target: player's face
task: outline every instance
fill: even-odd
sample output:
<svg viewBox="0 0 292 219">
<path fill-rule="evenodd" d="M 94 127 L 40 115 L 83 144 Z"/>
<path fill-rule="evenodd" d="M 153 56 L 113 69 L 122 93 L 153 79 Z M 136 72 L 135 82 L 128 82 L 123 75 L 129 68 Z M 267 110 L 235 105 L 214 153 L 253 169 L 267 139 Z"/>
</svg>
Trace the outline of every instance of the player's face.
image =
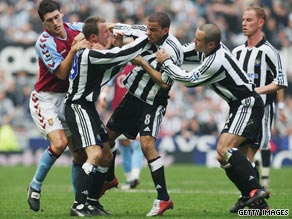
<svg viewBox="0 0 292 219">
<path fill-rule="evenodd" d="M 244 35 L 248 37 L 253 35 L 261 30 L 263 23 L 263 19 L 259 19 L 256 15 L 256 12 L 253 10 L 248 10 L 244 11 L 242 19 L 242 31 Z"/>
<path fill-rule="evenodd" d="M 205 41 L 205 32 L 201 31 L 202 30 L 197 29 L 195 33 L 195 37 L 193 41 L 195 44 L 195 50 L 199 52 L 206 53 L 207 51 L 207 45 Z"/>
<path fill-rule="evenodd" d="M 50 33 L 51 34 L 55 36 L 61 37 L 65 37 L 65 32 L 63 24 L 63 19 L 62 21 L 63 15 L 60 11 L 56 10 L 52 12 L 50 12 L 44 15 L 44 19 L 43 23 L 45 27 Z"/>
<path fill-rule="evenodd" d="M 153 44 L 160 45 L 161 45 L 164 40 L 164 38 L 168 33 L 169 32 L 169 28 L 161 28 L 158 22 L 149 22 L 147 27 L 148 29 L 147 33 L 149 42 Z"/>
<path fill-rule="evenodd" d="M 110 32 L 106 24 L 107 23 L 98 23 L 98 28 L 99 32 L 97 38 L 97 42 L 104 46 L 106 46 L 111 33 Z"/>
</svg>

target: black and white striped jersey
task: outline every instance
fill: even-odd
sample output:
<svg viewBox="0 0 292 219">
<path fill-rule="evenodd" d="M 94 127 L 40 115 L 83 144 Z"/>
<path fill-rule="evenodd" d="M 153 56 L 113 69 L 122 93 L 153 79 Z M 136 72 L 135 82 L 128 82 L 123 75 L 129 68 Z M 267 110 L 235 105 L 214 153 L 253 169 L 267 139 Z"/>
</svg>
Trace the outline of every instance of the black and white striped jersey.
<svg viewBox="0 0 292 219">
<path fill-rule="evenodd" d="M 251 82 L 241 67 L 236 59 L 226 47 L 222 44 L 219 44 L 209 55 L 205 57 L 201 64 L 194 68 L 193 70 L 189 71 L 184 70 L 177 66 L 169 59 L 165 60 L 162 65 L 164 72 L 162 76 L 163 81 L 168 81 L 169 77 L 176 81 L 178 81 L 182 83 L 188 87 L 193 87 L 198 86 L 207 85 L 213 90 L 220 96 L 229 103 L 240 100 L 253 95 L 255 85 Z"/>
<path fill-rule="evenodd" d="M 253 48 L 248 48 L 246 43 L 235 48 L 232 52 L 239 61 L 242 67 L 247 74 L 250 79 L 255 83 L 256 87 L 259 87 L 267 85 L 273 82 L 274 83 L 281 86 L 287 86 L 287 80 L 286 73 L 284 68 L 283 63 L 278 51 L 264 38 Z M 269 94 L 260 94 L 265 104 L 269 104 L 275 101 L 277 92 Z"/>
<path fill-rule="evenodd" d="M 163 89 L 151 79 L 148 73 L 140 66 L 136 66 L 129 75 L 125 78 L 124 83 L 129 93 L 135 96 L 141 100 L 151 105 L 162 104 L 166 105 L 168 97 L 169 90 Z M 183 49 L 180 43 L 173 35 L 169 34 L 161 45 L 156 45 L 148 43 L 147 50 L 142 51 L 141 55 L 152 67 L 160 72 L 161 66 L 156 60 L 156 53 L 158 49 L 163 49 L 167 51 L 170 56 L 172 60 L 176 65 L 181 66 L 183 62 Z M 134 25 L 120 24 L 120 23 L 115 25 L 114 32 L 119 32 L 126 36 L 131 37 L 136 37 L 147 34 L 147 26 L 143 25 Z"/>
<path fill-rule="evenodd" d="M 116 47 L 112 49 L 108 50 L 95 50 L 85 49 L 78 51 L 75 55 L 69 77 L 69 87 L 66 99 L 67 102 L 87 101 L 91 102 L 95 102 L 99 95 L 101 87 L 110 81 L 114 76 L 118 74 L 127 63 L 138 55 L 144 50 L 146 45 L 148 44 L 148 40 L 147 36 L 143 36 L 138 38 L 134 41 L 120 48 Z"/>
</svg>

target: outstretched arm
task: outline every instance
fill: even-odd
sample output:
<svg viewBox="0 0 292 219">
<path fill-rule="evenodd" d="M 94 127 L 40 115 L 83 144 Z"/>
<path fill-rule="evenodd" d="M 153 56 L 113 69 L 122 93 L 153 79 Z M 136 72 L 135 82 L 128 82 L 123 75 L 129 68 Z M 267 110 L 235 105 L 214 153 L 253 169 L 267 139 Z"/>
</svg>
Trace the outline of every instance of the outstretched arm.
<svg viewBox="0 0 292 219">
<path fill-rule="evenodd" d="M 66 57 L 61 63 L 54 73 L 56 76 L 57 77 L 62 80 L 67 80 L 69 72 L 71 68 L 75 53 L 79 50 L 85 48 L 89 48 L 91 47 L 90 43 L 86 40 L 83 33 L 79 33 L 74 39 L 70 50 Z"/>
<path fill-rule="evenodd" d="M 131 61 L 134 65 L 141 66 L 150 76 L 153 81 L 158 84 L 161 88 L 165 89 L 169 89 L 170 87 L 171 86 L 167 84 L 162 80 L 161 73 L 151 67 L 147 61 L 141 56 L 139 55 Z"/>
</svg>

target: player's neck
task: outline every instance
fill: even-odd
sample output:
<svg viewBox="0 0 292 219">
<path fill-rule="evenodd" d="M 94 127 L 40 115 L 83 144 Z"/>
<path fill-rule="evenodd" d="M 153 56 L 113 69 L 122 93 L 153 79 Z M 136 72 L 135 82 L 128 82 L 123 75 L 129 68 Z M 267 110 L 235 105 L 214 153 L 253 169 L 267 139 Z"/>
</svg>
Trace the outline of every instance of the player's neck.
<svg viewBox="0 0 292 219">
<path fill-rule="evenodd" d="M 254 35 L 248 37 L 247 44 L 247 45 L 249 48 L 254 47 L 263 39 L 263 36 L 261 32 L 257 32 L 259 33 L 255 33 Z"/>
</svg>

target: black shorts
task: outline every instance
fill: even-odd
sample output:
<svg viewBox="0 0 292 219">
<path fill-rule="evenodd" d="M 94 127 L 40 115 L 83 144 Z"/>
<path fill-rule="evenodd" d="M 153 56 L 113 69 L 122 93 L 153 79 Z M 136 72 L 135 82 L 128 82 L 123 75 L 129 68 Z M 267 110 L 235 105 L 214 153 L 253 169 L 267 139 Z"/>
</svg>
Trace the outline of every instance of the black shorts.
<svg viewBox="0 0 292 219">
<path fill-rule="evenodd" d="M 107 123 L 107 127 L 112 130 L 125 135 L 128 139 L 136 139 L 138 132 L 142 136 L 152 136 L 157 139 L 160 129 L 160 127 L 164 114 L 165 116 L 166 106 L 158 105 L 150 105 L 140 100 L 131 94 L 127 93 L 119 105 L 115 110 Z"/>
<path fill-rule="evenodd" d="M 94 145 L 98 145 L 102 147 L 102 142 L 108 141 L 108 135 L 103 123 L 101 121 L 97 111 L 96 112 L 95 104 L 90 102 L 85 103 L 87 104 L 66 103 L 65 112 L 66 120 L 70 129 L 72 133 L 72 137 L 74 150 L 77 150 L 89 146 Z"/>
<path fill-rule="evenodd" d="M 248 139 L 246 143 L 253 145 L 255 147 L 259 147 L 260 139 L 262 128 L 262 120 L 264 112 L 264 105 L 262 100 L 259 95 L 255 95 L 244 99 L 239 102 L 235 102 L 230 104 L 230 109 L 228 117 L 223 128 L 222 133 L 231 133 L 237 135 L 242 136 Z"/>
</svg>

